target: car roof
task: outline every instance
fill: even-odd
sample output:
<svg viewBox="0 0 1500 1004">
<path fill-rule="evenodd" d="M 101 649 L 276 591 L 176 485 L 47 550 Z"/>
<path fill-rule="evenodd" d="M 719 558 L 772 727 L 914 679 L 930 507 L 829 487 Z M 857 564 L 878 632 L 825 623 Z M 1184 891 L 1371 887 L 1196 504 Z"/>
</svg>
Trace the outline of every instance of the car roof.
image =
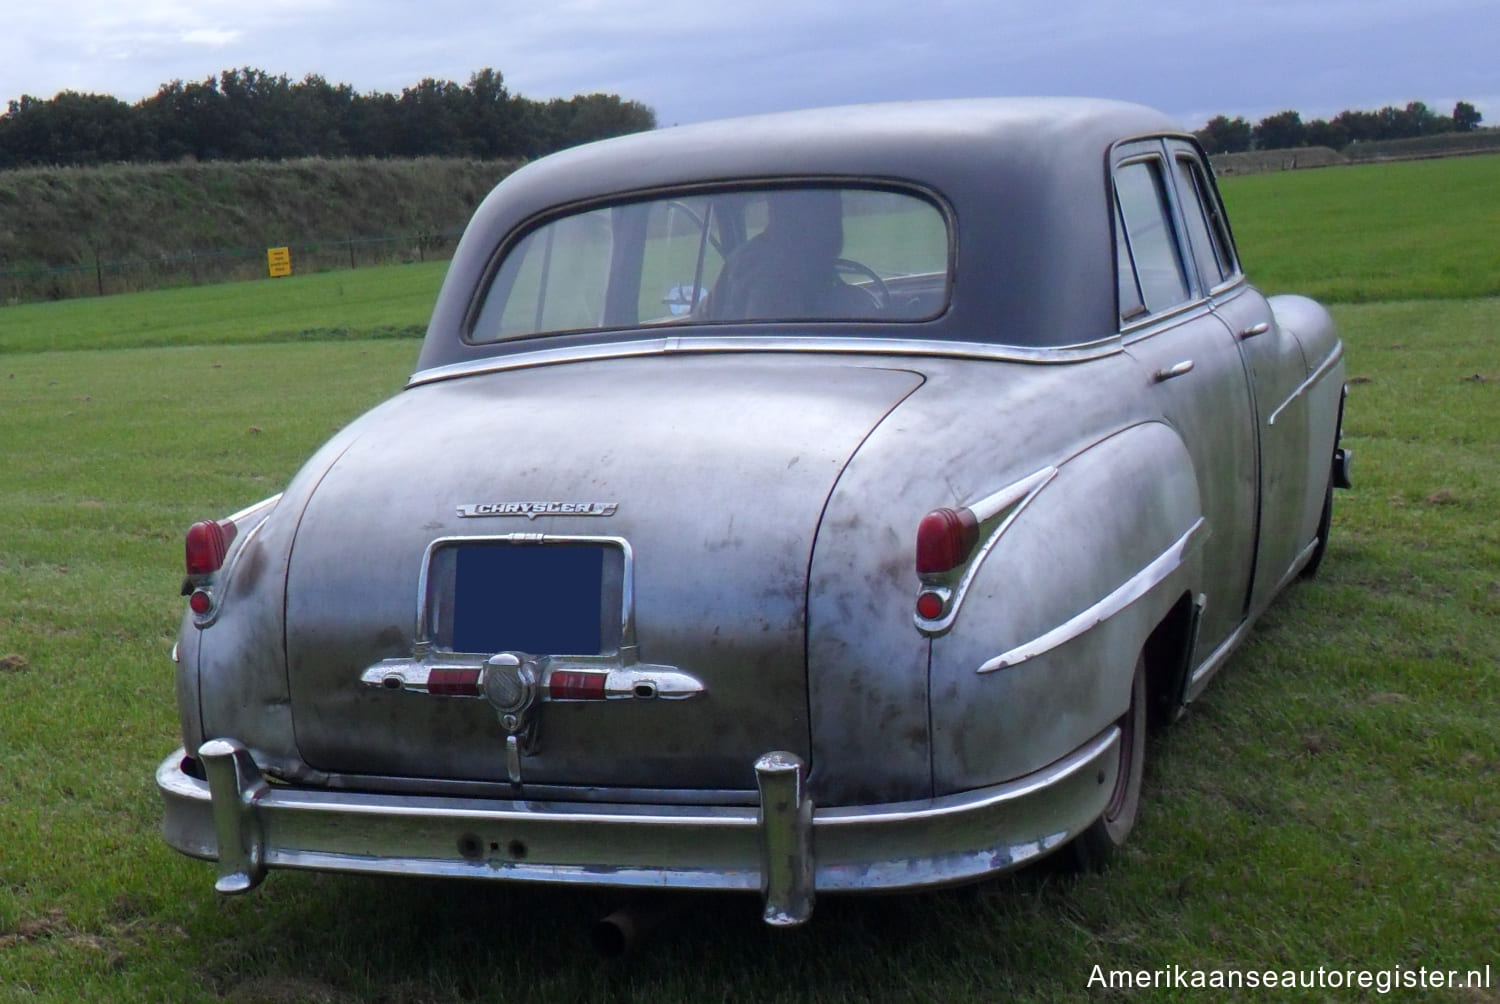
<svg viewBox="0 0 1500 1004">
<path fill-rule="evenodd" d="M 693 185 L 788 179 L 846 179 L 917 186 L 953 208 L 956 277 L 949 311 L 917 332 L 905 324 L 895 336 L 1034 346 L 1081 344 L 1111 335 L 1118 329 L 1107 160 L 1114 143 L 1143 136 L 1182 134 L 1172 120 L 1153 109 L 1118 101 L 1069 97 L 926 101 L 850 106 L 771 114 L 659 129 L 572 148 L 528 164 L 505 179 L 478 209 L 453 258 L 419 363 L 419 370 L 537 346 L 538 339 L 479 347 L 464 344 L 461 335 L 472 297 L 507 235 L 559 207 Z"/>
</svg>

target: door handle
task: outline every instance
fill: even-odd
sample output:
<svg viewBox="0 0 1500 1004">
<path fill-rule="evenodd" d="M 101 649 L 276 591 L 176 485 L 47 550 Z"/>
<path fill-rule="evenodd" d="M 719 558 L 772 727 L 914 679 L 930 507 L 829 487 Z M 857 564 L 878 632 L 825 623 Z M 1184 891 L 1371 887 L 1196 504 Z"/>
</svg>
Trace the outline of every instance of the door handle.
<svg viewBox="0 0 1500 1004">
<path fill-rule="evenodd" d="M 1270 327 L 1268 322 L 1262 321 L 1240 331 L 1239 338 L 1243 340 L 1266 333 Z"/>
<path fill-rule="evenodd" d="M 1153 383 L 1159 383 L 1186 374 L 1194 368 L 1194 362 L 1190 359 L 1177 362 L 1169 367 L 1157 370 L 1153 375 Z"/>
</svg>

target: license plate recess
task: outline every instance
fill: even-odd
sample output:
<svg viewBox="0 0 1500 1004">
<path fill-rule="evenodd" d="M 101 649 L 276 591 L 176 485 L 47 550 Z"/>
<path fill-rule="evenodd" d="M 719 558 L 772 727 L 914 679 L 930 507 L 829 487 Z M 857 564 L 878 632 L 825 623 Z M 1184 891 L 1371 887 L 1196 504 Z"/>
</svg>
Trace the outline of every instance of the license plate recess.
<svg viewBox="0 0 1500 1004">
<path fill-rule="evenodd" d="M 510 535 L 441 541 L 431 550 L 426 591 L 428 641 L 437 649 L 457 653 L 487 655 L 502 652 L 518 652 L 535 656 L 606 657 L 619 653 L 622 645 L 625 547 L 610 538 L 576 538 L 545 535 Z"/>
</svg>

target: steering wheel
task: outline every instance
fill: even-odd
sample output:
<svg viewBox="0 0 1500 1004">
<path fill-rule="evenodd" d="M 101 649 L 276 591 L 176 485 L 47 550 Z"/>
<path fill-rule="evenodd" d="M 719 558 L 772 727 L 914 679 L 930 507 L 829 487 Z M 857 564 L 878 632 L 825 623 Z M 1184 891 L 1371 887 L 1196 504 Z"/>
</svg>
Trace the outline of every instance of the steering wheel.
<svg viewBox="0 0 1500 1004">
<path fill-rule="evenodd" d="M 860 276 L 869 280 L 869 285 L 854 286 L 872 299 L 879 310 L 884 311 L 890 309 L 891 299 L 888 287 L 874 270 L 860 262 L 845 258 L 837 258 L 834 263 L 836 271 Z"/>
</svg>

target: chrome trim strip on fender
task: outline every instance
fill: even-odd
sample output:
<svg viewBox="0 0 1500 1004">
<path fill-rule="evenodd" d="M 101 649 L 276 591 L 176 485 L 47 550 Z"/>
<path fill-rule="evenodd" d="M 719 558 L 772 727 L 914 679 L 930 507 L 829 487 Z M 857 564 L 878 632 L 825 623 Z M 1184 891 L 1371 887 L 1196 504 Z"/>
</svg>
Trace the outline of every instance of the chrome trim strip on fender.
<svg viewBox="0 0 1500 1004">
<path fill-rule="evenodd" d="M 1013 667 L 1061 646 L 1116 615 L 1146 594 L 1180 566 L 1184 555 L 1205 522 L 1201 516 L 1190 528 L 1160 555 L 1106 596 L 1059 626 L 1028 642 L 983 663 L 976 672 L 982 674 Z"/>
<path fill-rule="evenodd" d="M 279 503 L 284 493 L 278 492 L 238 511 L 225 518 L 231 521 L 237 523 L 245 520 L 258 512 L 263 508 L 268 509 Z"/>
<path fill-rule="evenodd" d="M 1019 503 L 1018 507 L 995 532 L 994 536 L 998 536 L 1013 520 L 1021 508 L 1031 500 L 1058 472 L 1057 467 L 1049 465 L 1006 487 L 967 506 L 981 524 Z"/>
<path fill-rule="evenodd" d="M 1273 411 L 1267 421 L 1268 426 L 1274 425 L 1279 415 L 1294 401 L 1324 377 L 1342 357 L 1344 352 L 1344 346 L 1341 341 L 1324 361 Z"/>
<path fill-rule="evenodd" d="M 1052 364 L 1078 362 L 1117 354 L 1123 350 L 1118 335 L 1070 347 L 1038 348 L 938 340 L 816 336 L 725 336 L 679 337 L 674 336 L 553 349 L 540 349 L 429 368 L 411 375 L 406 388 L 457 377 L 566 363 L 642 356 L 747 352 L 802 352 L 844 354 L 909 355 Z"/>
</svg>

